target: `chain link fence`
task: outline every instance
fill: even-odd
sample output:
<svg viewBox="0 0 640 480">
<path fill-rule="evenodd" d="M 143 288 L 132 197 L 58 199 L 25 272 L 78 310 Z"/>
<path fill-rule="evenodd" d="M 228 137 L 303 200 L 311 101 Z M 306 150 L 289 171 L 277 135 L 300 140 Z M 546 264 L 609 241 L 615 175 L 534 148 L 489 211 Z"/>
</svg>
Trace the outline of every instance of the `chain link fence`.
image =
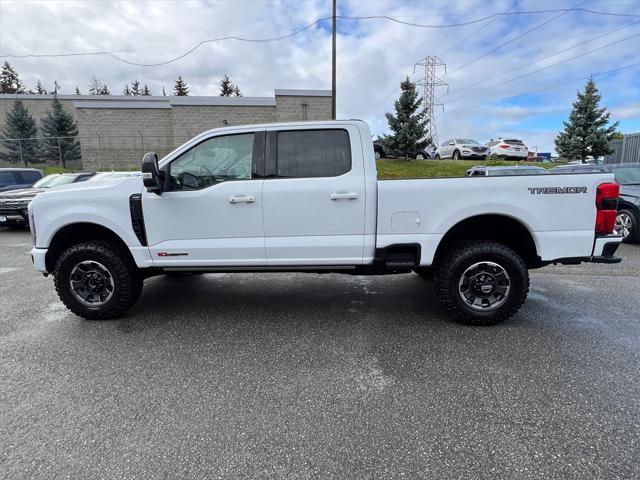
<svg viewBox="0 0 640 480">
<path fill-rule="evenodd" d="M 0 138 L 0 167 L 28 167 L 32 168 L 59 167 L 69 170 L 104 171 L 117 170 L 136 170 L 140 168 L 141 159 L 144 153 L 152 151 L 162 157 L 188 140 L 202 132 L 185 129 L 181 131 L 162 134 L 156 133 L 151 134 L 135 131 L 127 135 L 104 135 L 100 134 L 69 137 Z"/>
</svg>

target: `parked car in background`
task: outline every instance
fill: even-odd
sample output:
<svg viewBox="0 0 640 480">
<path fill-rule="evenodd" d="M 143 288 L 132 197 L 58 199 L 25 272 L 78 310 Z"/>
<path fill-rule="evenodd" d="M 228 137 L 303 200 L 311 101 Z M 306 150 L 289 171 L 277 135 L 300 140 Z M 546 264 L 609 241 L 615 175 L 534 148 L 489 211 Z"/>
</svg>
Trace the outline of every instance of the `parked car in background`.
<svg viewBox="0 0 640 480">
<path fill-rule="evenodd" d="M 410 157 L 419 160 L 427 159 L 431 159 L 435 157 L 436 148 L 433 146 L 429 146 L 422 148 L 416 148 L 410 152 Z"/>
<path fill-rule="evenodd" d="M 543 167 L 529 166 L 517 166 L 476 166 L 466 171 L 466 176 L 499 176 L 522 175 L 546 175 L 550 173 Z"/>
<path fill-rule="evenodd" d="M 455 160 L 468 158 L 469 159 L 485 159 L 489 152 L 488 148 L 482 145 L 476 141 L 471 139 L 457 138 L 444 141 L 435 152 L 435 158 L 451 158 Z"/>
<path fill-rule="evenodd" d="M 510 138 L 506 139 L 498 139 L 489 141 L 486 145 L 490 150 L 489 154 L 490 154 L 492 158 L 510 158 L 522 160 L 526 159 L 528 156 L 528 148 L 522 140 Z"/>
<path fill-rule="evenodd" d="M 0 168 L 0 192 L 18 189 L 27 188 L 31 186 L 45 176 L 42 170 L 30 168 Z"/>
<path fill-rule="evenodd" d="M 525 159 L 525 161 L 529 162 L 538 163 L 552 163 L 551 159 L 547 157 L 539 156 L 530 156 Z"/>
<path fill-rule="evenodd" d="M 14 190 L 4 193 L 0 193 L 0 226 L 6 226 L 16 228 L 23 227 L 28 225 L 28 218 L 27 209 L 30 202 L 39 194 L 51 188 L 74 183 L 81 182 L 88 180 L 96 174 L 93 172 L 53 174 L 40 179 L 32 187 Z"/>
<path fill-rule="evenodd" d="M 614 173 L 615 179 L 620 186 L 620 196 L 618 204 L 618 211 L 616 219 L 616 230 L 623 235 L 624 241 L 628 243 L 640 243 L 640 163 L 614 164 L 605 164 L 601 165 L 593 163 L 589 164 L 581 164 L 566 165 L 557 167 L 551 169 L 550 173 L 554 174 L 597 173 Z"/>
<path fill-rule="evenodd" d="M 385 150 L 381 142 L 377 141 L 374 141 L 373 144 L 374 152 L 376 160 L 382 158 L 387 157 L 386 151 Z"/>
</svg>

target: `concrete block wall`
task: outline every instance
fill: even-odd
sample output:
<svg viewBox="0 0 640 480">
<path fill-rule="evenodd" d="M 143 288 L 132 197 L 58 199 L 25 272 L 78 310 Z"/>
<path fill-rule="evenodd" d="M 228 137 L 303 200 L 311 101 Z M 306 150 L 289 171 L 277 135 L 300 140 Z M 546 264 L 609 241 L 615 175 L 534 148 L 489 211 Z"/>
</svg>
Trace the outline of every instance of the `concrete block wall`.
<svg viewBox="0 0 640 480">
<path fill-rule="evenodd" d="M 331 101 L 330 90 L 276 90 L 274 97 L 178 97 L 153 96 L 149 97 L 116 96 L 60 95 L 64 108 L 73 114 L 78 124 L 82 155 L 82 164 L 77 166 L 86 170 L 113 170 L 138 168 L 143 154 L 148 151 L 155 151 L 159 156 L 163 156 L 189 139 L 204 131 L 225 126 L 308 120 L 327 120 L 331 118 Z M 41 119 L 51 107 L 52 95 L 0 95 L 0 138 L 4 129 L 6 113 L 10 111 L 16 98 L 20 98 L 36 120 L 39 128 Z"/>
</svg>

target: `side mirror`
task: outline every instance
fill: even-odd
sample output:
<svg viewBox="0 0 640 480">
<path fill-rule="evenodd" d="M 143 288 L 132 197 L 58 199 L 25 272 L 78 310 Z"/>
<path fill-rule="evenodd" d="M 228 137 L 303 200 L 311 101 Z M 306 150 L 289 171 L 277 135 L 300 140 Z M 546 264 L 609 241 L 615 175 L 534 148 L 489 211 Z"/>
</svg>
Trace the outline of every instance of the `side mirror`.
<svg viewBox="0 0 640 480">
<path fill-rule="evenodd" d="M 141 170 L 142 172 L 142 177 L 144 185 L 147 189 L 147 191 L 155 193 L 159 195 L 162 193 L 163 187 L 162 175 L 159 169 L 157 155 L 152 152 L 144 154 Z"/>
</svg>

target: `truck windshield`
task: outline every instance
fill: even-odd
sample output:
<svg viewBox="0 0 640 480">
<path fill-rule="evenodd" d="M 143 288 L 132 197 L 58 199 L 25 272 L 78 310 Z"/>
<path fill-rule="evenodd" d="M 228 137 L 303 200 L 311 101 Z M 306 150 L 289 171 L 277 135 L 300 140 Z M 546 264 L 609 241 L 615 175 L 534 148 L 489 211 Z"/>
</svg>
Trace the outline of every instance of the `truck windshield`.
<svg viewBox="0 0 640 480">
<path fill-rule="evenodd" d="M 62 185 L 73 183 L 76 177 L 75 175 L 52 174 L 45 177 L 34 184 L 32 188 L 50 188 Z"/>
<path fill-rule="evenodd" d="M 640 166 L 630 166 L 628 167 L 618 167 L 613 169 L 616 181 L 622 185 L 640 185 Z"/>
</svg>

